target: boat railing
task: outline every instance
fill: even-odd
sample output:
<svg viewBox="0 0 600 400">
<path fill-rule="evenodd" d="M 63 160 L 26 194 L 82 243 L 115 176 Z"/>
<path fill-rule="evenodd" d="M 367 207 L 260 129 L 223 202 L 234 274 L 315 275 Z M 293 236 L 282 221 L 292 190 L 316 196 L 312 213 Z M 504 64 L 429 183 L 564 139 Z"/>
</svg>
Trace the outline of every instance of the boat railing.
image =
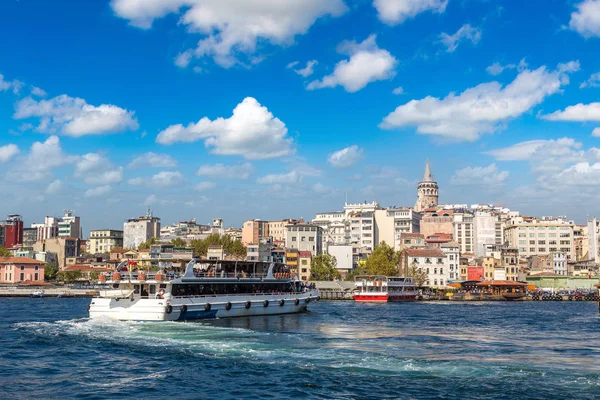
<svg viewBox="0 0 600 400">
<path fill-rule="evenodd" d="M 264 279 L 268 277 L 267 273 L 227 273 L 223 271 L 219 271 L 215 272 L 211 271 L 203 272 L 194 270 L 194 278 L 206 278 L 251 279 Z M 167 273 L 138 271 L 132 272 L 122 271 L 118 273 L 121 280 L 137 280 L 141 274 L 144 276 L 144 280 L 156 280 L 158 274 L 161 276 L 161 280 L 170 280 L 183 277 L 184 273 L 166 272 Z M 289 279 L 292 277 L 290 273 L 288 278 L 275 278 L 278 279 Z"/>
<path fill-rule="evenodd" d="M 279 296 L 298 295 L 311 292 L 299 291 L 293 292 L 275 292 L 271 293 L 267 292 L 263 293 L 251 293 L 229 294 L 213 294 L 201 295 L 179 296 L 173 296 L 172 299 L 204 298 L 227 297 L 248 297 L 271 296 Z"/>
</svg>

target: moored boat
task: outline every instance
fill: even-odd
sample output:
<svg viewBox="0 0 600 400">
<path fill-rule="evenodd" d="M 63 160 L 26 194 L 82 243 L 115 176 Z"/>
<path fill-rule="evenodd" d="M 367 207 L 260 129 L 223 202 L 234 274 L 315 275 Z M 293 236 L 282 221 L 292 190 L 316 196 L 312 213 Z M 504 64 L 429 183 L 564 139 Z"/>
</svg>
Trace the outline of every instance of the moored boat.
<svg viewBox="0 0 600 400">
<path fill-rule="evenodd" d="M 412 301 L 416 300 L 418 293 L 415 285 L 410 277 L 365 276 L 356 276 L 355 283 L 354 300 L 358 302 L 385 302 Z"/>
<path fill-rule="evenodd" d="M 122 271 L 127 262 L 122 263 L 110 277 L 100 276 L 101 283 L 108 285 L 109 289 L 100 291 L 98 296 L 93 298 L 89 307 L 89 318 L 107 317 L 118 320 L 157 321 L 180 321 L 213 318 L 219 318 L 296 313 L 306 311 L 310 302 L 319 299 L 318 289 L 307 290 L 286 265 L 274 263 L 198 260 L 190 260 L 180 277 L 175 271 L 161 271 L 157 273 Z"/>
<path fill-rule="evenodd" d="M 44 297 L 44 290 L 37 290 L 30 293 L 30 297 L 35 298 L 40 298 Z"/>
</svg>

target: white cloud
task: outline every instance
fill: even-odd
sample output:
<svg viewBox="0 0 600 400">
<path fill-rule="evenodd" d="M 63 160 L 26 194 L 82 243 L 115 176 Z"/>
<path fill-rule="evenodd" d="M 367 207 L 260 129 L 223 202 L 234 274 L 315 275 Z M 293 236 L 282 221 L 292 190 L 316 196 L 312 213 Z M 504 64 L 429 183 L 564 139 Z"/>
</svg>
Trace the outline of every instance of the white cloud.
<svg viewBox="0 0 600 400">
<path fill-rule="evenodd" d="M 148 206 L 149 206 L 156 203 L 157 201 L 157 199 L 155 195 L 153 194 L 147 197 L 143 203 L 143 205 Z"/>
<path fill-rule="evenodd" d="M 38 101 L 30 97 L 18 101 L 15 105 L 14 119 L 39 118 L 40 122 L 37 128 L 38 131 L 48 133 L 61 133 L 68 136 L 77 137 L 96 134 L 116 133 L 128 130 L 136 130 L 139 126 L 137 121 L 134 117 L 134 112 L 109 104 L 103 104 L 99 106 L 90 105 L 83 99 L 70 97 L 66 95 L 61 95 L 51 99 Z"/>
<path fill-rule="evenodd" d="M 379 126 L 384 129 L 392 129 L 415 125 L 418 133 L 440 136 L 448 139 L 473 141 L 483 134 L 495 131 L 501 124 L 518 117 L 542 102 L 546 97 L 560 91 L 561 85 L 565 84 L 565 70 L 576 68 L 571 64 L 561 64 L 552 72 L 543 66 L 535 70 L 524 70 L 509 84 L 503 87 L 499 82 L 482 83 L 459 94 L 451 93 L 442 99 L 429 96 L 420 100 L 413 100 L 403 105 L 398 106 L 395 110 L 385 117 Z"/>
<path fill-rule="evenodd" d="M 17 145 L 13 144 L 6 144 L 8 145 L 0 146 L 0 163 L 4 163 L 9 161 L 20 152 L 20 151 Z"/>
<path fill-rule="evenodd" d="M 507 147 L 491 150 L 484 153 L 494 156 L 498 160 L 506 161 L 529 160 L 536 150 L 549 142 L 555 142 L 555 140 L 533 140 L 521 142 Z M 563 138 L 558 141 L 566 140 L 570 140 L 572 139 Z"/>
<path fill-rule="evenodd" d="M 451 183 L 457 185 L 496 185 L 503 184 L 509 176 L 509 171 L 499 171 L 495 164 L 491 164 L 486 167 L 467 167 L 456 171 L 451 179 Z"/>
<path fill-rule="evenodd" d="M 286 68 L 290 69 L 294 67 L 299 64 L 299 61 L 293 61 L 286 65 Z"/>
<path fill-rule="evenodd" d="M 324 195 L 328 195 L 333 193 L 336 191 L 331 188 L 320 183 L 316 183 L 311 186 L 312 191 L 313 191 L 317 194 Z"/>
<path fill-rule="evenodd" d="M 440 34 L 440 42 L 444 44 L 447 48 L 447 52 L 454 52 L 458 46 L 461 41 L 465 40 L 469 40 L 472 44 L 476 44 L 480 41 L 482 33 L 480 29 L 473 27 L 469 24 L 464 24 L 458 31 L 452 35 L 445 33 Z"/>
<path fill-rule="evenodd" d="M 347 168 L 352 166 L 358 162 L 363 156 L 363 150 L 356 145 L 354 145 L 335 152 L 329 155 L 328 160 L 329 164 L 334 167 L 341 168 Z"/>
<path fill-rule="evenodd" d="M 571 15 L 569 26 L 572 30 L 576 31 L 586 38 L 596 36 L 600 36 L 600 0 L 585 0 L 576 5 L 577 11 L 574 11 Z"/>
<path fill-rule="evenodd" d="M 8 173 L 9 179 L 17 181 L 38 181 L 47 179 L 52 176 L 52 170 L 57 167 L 67 164 L 75 162 L 77 157 L 67 155 L 62 150 L 58 136 L 50 136 L 43 142 L 33 142 L 29 153 L 19 161 L 15 168 Z"/>
<path fill-rule="evenodd" d="M 169 168 L 177 166 L 177 161 L 172 157 L 166 154 L 159 154 L 152 152 L 148 152 L 135 158 L 128 166 L 128 168 L 153 167 L 160 167 Z"/>
<path fill-rule="evenodd" d="M 524 57 L 518 64 L 513 64 L 501 65 L 498 61 L 486 68 L 486 72 L 490 74 L 495 76 L 501 74 L 504 70 L 513 69 L 517 69 L 518 72 L 521 72 L 527 69 L 528 65 Z"/>
<path fill-rule="evenodd" d="M 373 5 L 377 10 L 379 19 L 383 22 L 389 25 L 393 25 L 401 23 L 407 19 L 412 18 L 423 12 L 430 11 L 437 13 L 443 13 L 445 10 L 449 0 L 374 0 Z"/>
<path fill-rule="evenodd" d="M 233 111 L 233 115 L 229 118 L 218 118 L 212 121 L 205 116 L 196 123 L 191 123 L 184 127 L 182 124 L 172 125 L 160 132 L 156 140 L 159 144 L 171 144 L 177 142 L 194 142 L 205 138 L 205 147 L 212 147 L 211 153 L 222 155 L 241 155 L 248 159 L 264 159 L 285 156 L 293 153 L 293 140 L 287 136 L 288 130 L 284 123 L 273 115 L 269 110 L 252 97 L 246 97 Z"/>
<path fill-rule="evenodd" d="M 102 186 L 115 183 L 120 183 L 123 179 L 123 168 L 114 166 L 106 157 L 96 153 L 89 153 L 80 157 L 76 163 L 74 175 L 88 184 Z"/>
<path fill-rule="evenodd" d="M 149 186 L 156 188 L 162 188 L 176 186 L 184 184 L 186 182 L 184 175 L 177 171 L 162 171 L 149 178 L 145 178 L 139 177 L 130 179 L 128 182 L 129 185 L 140 186 L 144 185 Z"/>
<path fill-rule="evenodd" d="M 42 97 L 48 96 L 47 95 L 47 93 L 42 89 L 38 87 L 32 86 L 31 89 L 31 94 L 35 96 Z"/>
<path fill-rule="evenodd" d="M 245 1 L 240 0 L 112 0 L 111 5 L 116 15 L 129 20 L 132 25 L 145 29 L 150 28 L 154 20 L 161 18 L 170 13 L 178 13 L 185 10 L 178 23 L 185 25 L 190 33 L 202 35 L 196 48 L 187 50 L 182 53 L 197 58 L 212 57 L 216 63 L 224 67 L 230 67 L 240 62 L 237 58 L 241 55 L 249 56 L 250 62 L 256 59 L 257 44 L 287 45 L 292 44 L 296 35 L 305 34 L 317 19 L 327 16 L 338 17 L 348 9 L 342 0 L 288 0 L 284 1 L 262 0 Z M 190 62 L 184 58 L 177 58 L 178 64 L 187 66 Z"/>
<path fill-rule="evenodd" d="M 217 186 L 216 185 L 214 182 L 207 181 L 203 181 L 205 182 L 200 182 L 194 186 L 194 189 L 198 191 L 205 191 L 213 189 Z"/>
<path fill-rule="evenodd" d="M 57 179 L 58 180 L 55 180 L 48 185 L 46 189 L 46 194 L 54 194 L 58 193 L 62 190 L 63 186 L 62 181 Z"/>
<path fill-rule="evenodd" d="M 215 179 L 248 179 L 250 175 L 254 172 L 254 167 L 249 163 L 245 163 L 240 165 L 225 165 L 221 164 L 207 165 L 202 165 L 195 174 L 199 176 L 203 176 Z"/>
<path fill-rule="evenodd" d="M 84 197 L 99 197 L 107 194 L 111 191 L 111 187 L 108 185 L 104 185 L 98 187 L 87 190 L 84 194 Z"/>
<path fill-rule="evenodd" d="M 395 95 L 399 95 L 404 94 L 404 90 L 402 86 L 398 87 L 394 89 L 393 89 L 392 93 Z"/>
<path fill-rule="evenodd" d="M 580 103 L 572 106 L 567 107 L 564 111 L 556 111 L 550 114 L 542 116 L 543 119 L 554 121 L 576 121 L 580 122 L 591 121 L 600 121 L 600 102 L 593 102 L 595 103 L 584 104 Z"/>
<path fill-rule="evenodd" d="M 19 94 L 19 93 L 21 89 L 24 85 L 24 83 L 18 80 L 9 81 L 4 78 L 4 75 L 0 74 L 0 91 L 6 91 L 10 89 L 12 89 L 13 94 Z"/>
<path fill-rule="evenodd" d="M 600 162 L 593 163 L 585 162 L 579 162 L 565 169 L 556 175 L 553 180 L 561 183 L 564 185 L 566 182 L 569 186 L 578 185 L 582 185 L 587 186 L 600 184 Z"/>
<path fill-rule="evenodd" d="M 311 60 L 307 62 L 305 67 L 300 69 L 294 69 L 294 72 L 306 78 L 307 77 L 313 74 L 314 70 L 313 69 L 316 64 L 318 64 L 318 60 Z M 292 63 L 288 65 L 288 66 L 292 64 L 297 65 L 294 63 Z"/>
<path fill-rule="evenodd" d="M 589 79 L 581 83 L 579 87 L 581 88 L 592 87 L 597 88 L 595 87 L 600 87 L 600 72 L 596 72 L 591 75 Z"/>
<path fill-rule="evenodd" d="M 265 176 L 261 177 L 257 179 L 257 183 L 262 184 L 291 184 L 300 182 L 302 178 L 300 174 L 294 170 L 288 173 L 284 174 L 269 174 Z"/>
<path fill-rule="evenodd" d="M 592 136 L 595 137 L 600 137 L 600 127 L 596 127 L 598 128 L 594 128 L 594 130 L 592 132 Z"/>
<path fill-rule="evenodd" d="M 310 90 L 335 87 L 341 85 L 347 92 L 355 92 L 363 88 L 368 84 L 380 80 L 386 80 L 392 78 L 395 74 L 394 70 L 397 64 L 397 60 L 386 50 L 379 48 L 376 43 L 376 35 L 371 35 L 361 43 L 357 43 L 353 41 L 344 42 L 338 46 L 338 52 L 351 56 L 348 60 L 343 60 L 337 63 L 332 74 L 311 82 L 307 85 L 307 89 Z"/>
</svg>

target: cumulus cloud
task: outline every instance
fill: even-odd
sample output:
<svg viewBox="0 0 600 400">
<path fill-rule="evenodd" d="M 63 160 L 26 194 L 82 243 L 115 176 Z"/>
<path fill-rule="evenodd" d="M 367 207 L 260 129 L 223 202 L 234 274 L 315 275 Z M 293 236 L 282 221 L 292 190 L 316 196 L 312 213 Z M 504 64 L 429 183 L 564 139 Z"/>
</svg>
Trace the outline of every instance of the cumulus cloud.
<svg viewBox="0 0 600 400">
<path fill-rule="evenodd" d="M 581 83 L 579 87 L 581 88 L 592 87 L 597 88 L 595 87 L 600 87 L 600 72 L 596 72 L 591 75 L 589 79 Z"/>
<path fill-rule="evenodd" d="M 14 80 L 10 81 L 5 79 L 4 75 L 0 74 L 0 92 L 3 91 L 11 90 L 12 89 L 13 94 L 18 94 L 20 91 L 24 84 L 24 83 L 18 80 Z"/>
<path fill-rule="evenodd" d="M 456 171 L 451 180 L 451 184 L 462 185 L 496 185 L 503 184 L 509 176 L 509 171 L 500 171 L 495 164 L 491 164 L 486 167 L 467 167 Z"/>
<path fill-rule="evenodd" d="M 9 161 L 20 152 L 20 151 L 17 145 L 13 144 L 6 144 L 8 145 L 0 146 L 0 163 L 4 163 Z"/>
<path fill-rule="evenodd" d="M 217 64 L 227 68 L 239 63 L 238 57 L 245 54 L 251 63 L 261 58 L 256 56 L 257 44 L 288 45 L 294 42 L 294 36 L 305 34 L 312 25 L 320 18 L 327 16 L 338 17 L 348 9 L 342 0 L 289 0 L 278 2 L 267 0 L 242 1 L 238 0 L 112 0 L 111 5 L 117 16 L 129 20 L 132 25 L 145 29 L 150 28 L 154 20 L 161 18 L 171 13 L 183 13 L 178 23 L 186 26 L 190 34 L 202 35 L 196 47 L 185 51 L 176 59 L 179 66 L 188 66 L 192 58 L 212 57 Z"/>
<path fill-rule="evenodd" d="M 177 171 L 162 171 L 149 178 L 144 178 L 140 177 L 129 179 L 128 184 L 135 186 L 148 186 L 156 188 L 161 188 L 177 186 L 184 184 L 186 182 L 184 175 Z"/>
<path fill-rule="evenodd" d="M 576 121 L 580 122 L 591 121 L 600 121 L 600 102 L 586 104 L 580 103 L 566 108 L 562 111 L 556 111 L 550 114 L 542 116 L 543 119 L 554 121 Z"/>
<path fill-rule="evenodd" d="M 486 68 L 486 72 L 492 75 L 496 76 L 501 74 L 504 70 L 517 69 L 518 72 L 524 71 L 528 66 L 528 65 L 524 57 L 518 64 L 513 64 L 501 65 L 498 61 Z"/>
<path fill-rule="evenodd" d="M 210 147 L 213 154 L 226 155 L 241 155 L 247 159 L 264 159 L 285 156 L 293 153 L 293 140 L 287 136 L 288 130 L 284 123 L 273 115 L 269 110 L 252 97 L 246 97 L 233 111 L 233 115 L 228 118 L 218 118 L 214 120 L 204 117 L 196 123 L 189 123 L 186 127 L 181 124 L 172 125 L 160 132 L 156 140 L 160 144 L 172 144 L 176 142 L 193 142 L 204 139 L 206 147 Z"/>
<path fill-rule="evenodd" d="M 566 182 L 569 186 L 573 185 L 577 186 L 580 185 L 587 186 L 600 184 L 600 162 L 593 163 L 585 162 L 579 162 L 565 169 L 553 177 L 552 181 L 560 183 L 564 185 Z"/>
<path fill-rule="evenodd" d="M 288 173 L 282 174 L 269 174 L 265 176 L 261 177 L 257 179 L 257 183 L 262 184 L 290 184 L 297 183 L 301 181 L 301 175 L 297 171 L 293 170 Z"/>
<path fill-rule="evenodd" d="M 46 189 L 46 194 L 54 194 L 58 193 L 62 190 L 63 186 L 62 181 L 57 179 L 58 180 L 55 180 L 48 185 Z"/>
<path fill-rule="evenodd" d="M 207 181 L 203 181 L 205 182 L 200 182 L 194 186 L 194 189 L 198 191 L 205 191 L 213 189 L 217 186 L 216 185 L 214 182 Z"/>
<path fill-rule="evenodd" d="M 8 176 L 11 180 L 20 181 L 36 181 L 45 180 L 51 177 L 53 169 L 77 161 L 77 157 L 68 155 L 63 152 L 58 136 L 50 136 L 43 142 L 34 142 L 28 154 L 20 160 L 14 168 L 8 172 Z"/>
<path fill-rule="evenodd" d="M 600 37 L 600 0 L 585 0 L 576 5 L 577 10 L 572 13 L 569 25 L 570 29 L 576 31 L 586 38 L 593 37 L 593 36 Z"/>
<path fill-rule="evenodd" d="M 600 137 L 600 127 L 596 127 L 598 128 L 594 128 L 594 130 L 592 132 L 592 136 L 595 137 Z"/>
<path fill-rule="evenodd" d="M 482 33 L 480 29 L 473 27 L 469 24 L 465 24 L 456 32 L 452 35 L 445 33 L 440 34 L 440 42 L 446 46 L 448 52 L 454 52 L 458 46 L 461 41 L 466 40 L 470 41 L 472 44 L 476 44 L 480 41 Z"/>
<path fill-rule="evenodd" d="M 377 10 L 379 19 L 383 22 L 389 25 L 394 25 L 402 23 L 407 19 L 413 18 L 417 15 L 424 12 L 429 11 L 436 13 L 443 13 L 445 10 L 449 0 L 374 0 L 373 5 Z"/>
<path fill-rule="evenodd" d="M 215 179 L 248 179 L 250 175 L 254 172 L 254 167 L 249 163 L 245 163 L 240 165 L 225 165 L 221 164 L 207 165 L 202 165 L 195 174 L 199 176 L 203 176 Z"/>
<path fill-rule="evenodd" d="M 332 74 L 324 77 L 320 80 L 314 80 L 307 85 L 307 89 L 310 90 L 335 87 L 339 85 L 349 92 L 355 92 L 363 88 L 368 84 L 380 80 L 386 80 L 392 78 L 395 74 L 394 70 L 397 64 L 397 60 L 386 50 L 379 48 L 376 43 L 376 35 L 371 35 L 361 43 L 350 41 L 344 42 L 338 46 L 338 52 L 349 55 L 349 59 L 340 61 L 336 65 Z"/>
<path fill-rule="evenodd" d="M 47 95 L 47 93 L 42 89 L 38 87 L 32 86 L 31 89 L 31 94 L 35 96 L 42 97 L 48 96 Z"/>
<path fill-rule="evenodd" d="M 128 168 L 155 167 L 160 167 L 169 168 L 177 166 L 177 161 L 172 157 L 166 154 L 159 154 L 152 152 L 148 152 L 135 158 L 128 166 Z"/>
<path fill-rule="evenodd" d="M 97 153 L 89 153 L 82 156 L 76 161 L 74 173 L 75 177 L 82 179 L 86 184 L 102 186 L 121 182 L 123 179 L 123 168 L 114 165 L 105 157 Z"/>
<path fill-rule="evenodd" d="M 334 167 L 339 168 L 347 168 L 352 166 L 356 164 L 363 156 L 363 150 L 356 145 L 350 146 L 335 152 L 329 155 L 328 159 L 328 163 Z"/>
<path fill-rule="evenodd" d="M 392 93 L 395 95 L 399 95 L 404 94 L 404 90 L 402 86 L 398 87 L 394 89 L 393 89 Z"/>
<path fill-rule="evenodd" d="M 483 134 L 493 132 L 503 123 L 520 116 L 542 102 L 547 97 L 560 91 L 561 86 L 567 83 L 567 72 L 576 69 L 577 63 L 559 64 L 556 70 L 552 71 L 543 66 L 535 70 L 524 70 L 510 83 L 504 87 L 498 82 L 482 83 L 459 94 L 451 93 L 442 99 L 429 96 L 419 100 L 412 100 L 405 104 L 398 106 L 395 110 L 385 117 L 379 126 L 383 129 L 392 129 L 415 125 L 417 133 L 433 135 L 454 140 L 474 141 Z"/>
<path fill-rule="evenodd" d="M 38 101 L 30 97 L 18 101 L 15 105 L 14 119 L 40 118 L 40 122 L 36 129 L 41 132 L 62 134 L 74 137 L 97 134 L 117 133 L 129 130 L 136 130 L 139 126 L 133 112 L 110 104 L 103 104 L 99 106 L 90 105 L 84 99 L 70 97 L 66 95 L 61 95 L 51 99 Z"/>
<path fill-rule="evenodd" d="M 307 62 L 305 67 L 300 69 L 293 69 L 294 72 L 306 78 L 307 77 L 313 74 L 314 70 L 314 66 L 318 64 L 318 60 L 311 60 Z M 296 64 L 297 66 L 298 62 L 295 62 L 288 64 L 287 68 L 293 68 Z"/>
<path fill-rule="evenodd" d="M 104 185 L 98 187 L 87 190 L 84 194 L 84 197 L 99 197 L 107 194 L 111 191 L 111 187 L 108 185 Z"/>
</svg>

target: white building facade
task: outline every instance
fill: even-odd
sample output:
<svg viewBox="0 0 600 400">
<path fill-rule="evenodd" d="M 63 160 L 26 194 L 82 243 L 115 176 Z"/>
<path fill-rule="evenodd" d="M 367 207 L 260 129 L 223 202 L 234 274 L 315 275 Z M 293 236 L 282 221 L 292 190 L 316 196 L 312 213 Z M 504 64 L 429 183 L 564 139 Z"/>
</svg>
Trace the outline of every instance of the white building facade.
<svg viewBox="0 0 600 400">
<path fill-rule="evenodd" d="M 160 218 L 154 217 L 150 209 L 148 209 L 148 213 L 144 216 L 140 216 L 139 218 L 133 218 L 124 223 L 123 236 L 123 247 L 126 249 L 137 249 L 139 245 L 153 237 L 160 238 Z"/>
</svg>

